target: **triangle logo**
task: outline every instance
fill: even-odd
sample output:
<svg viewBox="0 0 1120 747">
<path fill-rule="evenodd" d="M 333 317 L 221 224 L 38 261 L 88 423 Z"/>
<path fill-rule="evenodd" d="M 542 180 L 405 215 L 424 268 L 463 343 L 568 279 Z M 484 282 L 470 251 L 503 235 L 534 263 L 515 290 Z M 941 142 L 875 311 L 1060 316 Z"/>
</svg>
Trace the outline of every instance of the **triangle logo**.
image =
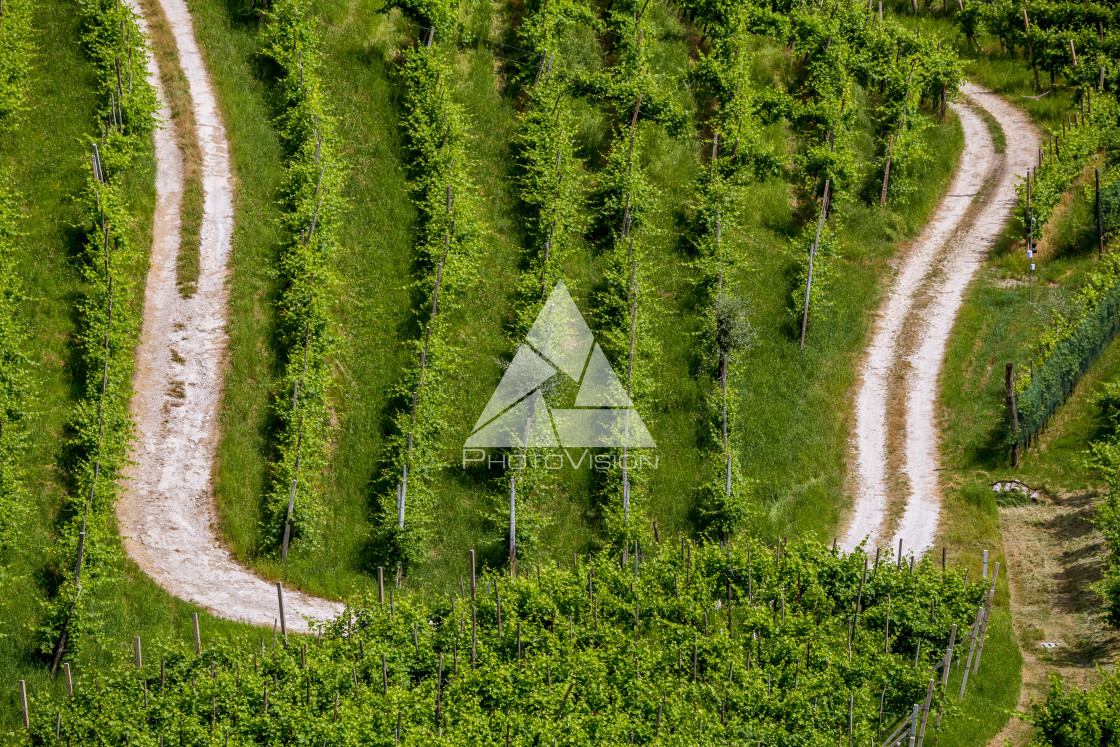
<svg viewBox="0 0 1120 747">
<path fill-rule="evenodd" d="M 556 285 L 477 421 L 464 447 L 501 448 L 532 447 L 655 447 L 655 443 L 622 384 L 565 287 L 562 280 Z M 559 373 L 580 384 L 574 407 L 569 409 L 550 409 L 545 401 L 543 387 Z"/>
</svg>

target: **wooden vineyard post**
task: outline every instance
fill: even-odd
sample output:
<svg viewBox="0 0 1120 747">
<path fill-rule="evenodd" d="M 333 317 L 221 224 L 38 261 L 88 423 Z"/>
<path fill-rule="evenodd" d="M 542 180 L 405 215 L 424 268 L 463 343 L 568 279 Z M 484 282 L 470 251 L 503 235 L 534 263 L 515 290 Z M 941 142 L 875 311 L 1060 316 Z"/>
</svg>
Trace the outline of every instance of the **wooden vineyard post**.
<svg viewBox="0 0 1120 747">
<path fill-rule="evenodd" d="M 281 582 L 277 582 L 276 586 L 278 597 L 278 602 L 280 619 L 280 623 L 285 649 L 287 646 L 287 640 L 286 619 L 284 606 L 282 586 Z"/>
<path fill-rule="evenodd" d="M 1011 449 L 1011 463 L 1012 467 L 1018 467 L 1019 463 L 1019 458 L 1020 444 L 1018 435 L 1019 427 L 1016 402 L 1015 403 L 1013 377 L 1013 363 L 1009 362 L 1006 364 L 1005 383 L 1005 393 L 1010 419 L 1010 427 L 1015 439 Z"/>
<path fill-rule="evenodd" d="M 813 266 L 827 210 L 830 192 L 830 179 L 826 178 L 819 220 L 815 238 L 811 246 L 808 266 L 802 323 L 801 327 L 799 349 L 804 349 L 810 300 Z"/>
<path fill-rule="evenodd" d="M 515 479 L 512 475 L 510 479 L 509 506 L 509 559 L 511 576 L 516 576 L 516 517 L 515 504 L 516 500 Z"/>
<path fill-rule="evenodd" d="M 1098 242 L 1098 259 L 1103 258 L 1104 242 L 1103 220 L 1100 191 L 1100 187 L 1099 168 L 1094 168 L 1095 184 L 1095 202 L 1097 222 Z"/>
<path fill-rule="evenodd" d="M 889 629 L 891 605 L 891 597 L 888 593 L 887 600 L 887 606 L 884 630 L 884 654 L 889 654 Z"/>
<path fill-rule="evenodd" d="M 1025 6 L 1022 10 L 1025 33 L 1028 45 L 1028 53 L 1031 63 L 1033 71 L 1035 86 L 1036 91 L 1041 89 L 1039 77 L 1037 62 L 1033 52 L 1033 44 L 1030 38 L 1029 18 Z"/>
<path fill-rule="evenodd" d="M 979 668 L 981 658 L 992 607 L 995 591 L 995 584 L 994 581 L 990 588 L 985 607 L 983 622 L 979 631 L 979 641 L 972 673 L 977 673 Z"/>
<path fill-rule="evenodd" d="M 142 660 L 141 637 L 136 635 L 134 642 L 135 662 L 137 671 L 142 669 Z"/>
<path fill-rule="evenodd" d="M 64 675 L 68 697 L 73 697 L 73 683 L 70 666 L 68 662 L 63 664 Z"/>
<path fill-rule="evenodd" d="M 201 655 L 201 647 L 200 632 L 198 618 L 198 613 L 192 613 L 192 619 L 195 649 L 196 655 Z"/>
<path fill-rule="evenodd" d="M 470 580 L 470 590 L 472 603 L 476 598 L 476 575 L 475 550 L 469 550 Z"/>
<path fill-rule="evenodd" d="M 947 684 L 948 677 L 953 655 L 957 630 L 957 625 L 953 623 L 951 630 L 950 641 L 947 648 L 943 664 L 941 686 L 944 688 Z"/>
<path fill-rule="evenodd" d="M 282 564 L 286 564 L 291 531 L 291 519 L 294 512 L 295 499 L 300 470 L 302 440 L 303 418 L 301 413 L 298 426 L 295 467 L 289 497 L 282 542 Z M 301 375 L 293 385 L 293 412 L 297 411 L 300 389 L 306 376 L 309 346 L 309 340 L 310 330 L 308 321 L 305 325 L 305 334 Z"/>
<path fill-rule="evenodd" d="M 918 731 L 916 747 L 921 747 L 924 740 L 925 732 L 928 720 L 929 712 L 933 690 L 935 685 L 935 679 L 931 678 L 928 683 L 927 692 L 923 708 L 923 713 Z M 910 741 L 913 743 L 913 734 Z"/>
<path fill-rule="evenodd" d="M 888 681 L 884 681 L 884 683 L 881 695 L 878 712 L 877 738 L 881 739 L 882 733 L 882 720 L 885 701 L 885 697 L 888 685 Z"/>
<path fill-rule="evenodd" d="M 19 690 L 23 724 L 25 729 L 30 729 L 28 700 L 27 697 L 25 680 L 19 680 Z"/>
<path fill-rule="evenodd" d="M 894 135 L 892 134 L 889 138 L 887 154 L 882 185 L 880 201 L 880 207 L 885 206 L 889 184 L 889 179 L 893 147 Z"/>
<path fill-rule="evenodd" d="M 377 568 L 378 594 L 378 599 L 379 605 L 384 603 L 384 569 L 382 565 Z"/>
<path fill-rule="evenodd" d="M 1075 70 L 1077 67 L 1077 58 L 1073 39 L 1072 38 L 1068 40 L 1071 54 L 1072 66 Z"/>
<path fill-rule="evenodd" d="M 960 699 L 964 697 L 968 677 L 972 662 L 978 636 L 984 613 L 984 606 L 979 604 L 976 620 L 973 627 L 973 631 L 970 636 L 971 641 L 962 679 L 959 695 Z"/>
</svg>

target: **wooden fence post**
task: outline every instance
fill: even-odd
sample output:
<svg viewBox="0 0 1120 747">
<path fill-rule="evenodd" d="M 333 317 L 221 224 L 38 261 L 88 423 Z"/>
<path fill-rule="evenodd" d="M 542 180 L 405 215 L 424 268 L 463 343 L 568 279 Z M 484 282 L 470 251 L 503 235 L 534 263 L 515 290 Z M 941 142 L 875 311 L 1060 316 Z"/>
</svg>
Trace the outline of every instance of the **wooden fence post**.
<svg viewBox="0 0 1120 747">
<path fill-rule="evenodd" d="M 950 641 L 947 648 L 943 666 L 941 686 L 944 688 L 947 684 L 950 667 L 952 660 L 957 632 L 957 626 L 954 622 L 951 629 Z"/>
<path fill-rule="evenodd" d="M 30 729 L 29 716 L 29 712 L 25 680 L 19 680 L 19 685 L 23 724 L 25 729 Z"/>
<path fill-rule="evenodd" d="M 979 634 L 979 642 L 976 654 L 973 671 L 974 673 L 978 672 L 979 667 L 992 607 L 995 591 L 994 581 L 990 588 L 986 604 L 983 622 Z"/>
<path fill-rule="evenodd" d="M 892 134 L 889 138 L 888 148 L 881 191 L 880 207 L 885 206 L 889 184 L 889 179 L 893 148 L 894 135 Z"/>
<path fill-rule="evenodd" d="M 984 606 L 979 604 L 976 620 L 973 627 L 973 631 L 970 635 L 971 641 L 962 679 L 959 695 L 960 699 L 964 697 L 969 672 L 972 666 L 972 662 L 981 623 L 983 619 L 984 611 Z"/>
<path fill-rule="evenodd" d="M 282 586 L 281 582 L 277 582 L 276 586 L 278 597 L 279 612 L 281 629 L 285 648 L 287 647 L 287 642 L 286 619 L 284 607 Z"/>
<path fill-rule="evenodd" d="M 516 576 L 516 500 L 515 477 L 511 476 L 510 480 L 509 505 L 509 538 L 508 542 L 510 570 L 511 576 Z"/>
<path fill-rule="evenodd" d="M 1094 168 L 1095 182 L 1095 204 L 1097 216 L 1098 242 L 1098 259 L 1103 258 L 1104 241 L 1103 218 L 1100 191 L 1100 187 L 1099 168 Z"/>
<path fill-rule="evenodd" d="M 928 683 L 926 698 L 924 702 L 923 713 L 918 733 L 916 747 L 922 747 L 923 742 L 930 709 L 932 695 L 935 684 L 935 679 L 931 678 Z"/>
<path fill-rule="evenodd" d="M 1005 392 L 1006 400 L 1010 416 L 1010 426 L 1016 440 L 1011 447 L 1011 461 L 1012 467 L 1018 467 L 1020 447 L 1018 436 L 1019 426 L 1016 402 L 1014 394 L 1013 373 L 1013 363 L 1009 362 L 1006 364 L 1005 381 Z"/>
<path fill-rule="evenodd" d="M 475 551 L 473 549 L 469 551 L 470 579 L 470 588 L 472 603 L 476 598 L 476 574 Z"/>
<path fill-rule="evenodd" d="M 810 301 L 810 297 L 814 259 L 818 247 L 820 236 L 827 211 L 830 192 L 830 179 L 826 178 L 819 220 L 815 238 L 811 247 L 807 275 L 803 314 L 800 337 L 800 350 L 804 349 Z"/>
</svg>

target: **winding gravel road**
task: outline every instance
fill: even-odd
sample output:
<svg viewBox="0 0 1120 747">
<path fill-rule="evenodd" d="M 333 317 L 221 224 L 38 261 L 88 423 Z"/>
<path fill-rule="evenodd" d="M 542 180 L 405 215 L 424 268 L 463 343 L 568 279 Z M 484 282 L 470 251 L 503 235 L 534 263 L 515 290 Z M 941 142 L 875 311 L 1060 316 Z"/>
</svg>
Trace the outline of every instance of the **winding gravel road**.
<svg viewBox="0 0 1120 747">
<path fill-rule="evenodd" d="M 964 130 L 965 145 L 956 174 L 927 227 L 902 259 L 898 273 L 877 318 L 863 368 L 856 401 L 852 480 L 855 494 L 854 509 L 842 543 L 849 550 L 866 540 L 870 547 L 884 545 L 897 549 L 900 539 L 905 552 L 920 556 L 934 546 L 939 525 L 941 505 L 937 419 L 938 381 L 949 337 L 968 284 L 1007 224 L 1016 199 L 1014 185 L 1035 162 L 1038 136 L 1022 111 L 976 85 L 966 83 L 962 88 L 964 103 L 952 105 Z M 986 110 L 1001 126 L 1007 143 L 1005 153 L 997 153 L 979 109 Z"/>
<path fill-rule="evenodd" d="M 226 133 L 184 0 L 159 0 L 173 32 L 180 64 L 190 88 L 201 151 L 204 200 L 200 247 L 200 277 L 193 298 L 183 299 L 176 285 L 176 265 L 180 240 L 180 208 L 183 189 L 183 165 L 168 107 L 162 103 L 159 116 L 166 124 L 155 132 L 157 204 L 154 218 L 153 241 L 131 408 L 138 436 L 126 491 L 116 508 L 127 554 L 166 591 L 226 618 L 269 626 L 279 617 L 276 586 L 239 565 L 218 537 L 212 478 L 219 435 L 218 417 L 223 387 L 223 366 L 227 349 L 228 269 L 233 223 L 233 181 Z M 341 604 L 286 590 L 284 601 L 288 629 L 306 633 L 309 620 L 327 620 L 342 612 Z M 155 59 L 149 61 L 148 77 L 164 99 Z"/>
</svg>

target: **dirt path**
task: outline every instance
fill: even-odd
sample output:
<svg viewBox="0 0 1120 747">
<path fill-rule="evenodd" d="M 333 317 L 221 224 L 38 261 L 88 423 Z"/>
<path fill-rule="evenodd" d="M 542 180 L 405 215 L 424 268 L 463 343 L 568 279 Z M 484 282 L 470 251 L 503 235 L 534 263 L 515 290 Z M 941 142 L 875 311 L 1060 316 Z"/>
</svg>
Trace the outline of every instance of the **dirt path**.
<svg viewBox="0 0 1120 747">
<path fill-rule="evenodd" d="M 856 422 L 853 437 L 855 506 L 842 543 L 850 549 L 866 539 L 869 546 L 897 547 L 900 539 L 905 551 L 920 555 L 933 546 L 940 515 L 939 462 L 935 409 L 938 393 L 937 382 L 949 337 L 967 285 L 1003 229 L 1015 200 L 1014 185 L 1035 159 L 1037 136 L 1024 113 L 983 89 L 967 83 L 962 87 L 966 103 L 953 106 L 964 131 L 965 147 L 954 179 L 927 227 L 902 260 L 897 277 L 880 312 L 864 364 L 856 402 Z M 1007 141 L 1006 153 L 997 154 L 986 124 L 974 107 L 986 109 L 1002 127 Z M 900 518 L 892 523 L 892 499 L 905 501 Z"/>
<path fill-rule="evenodd" d="M 153 242 L 131 409 L 138 433 L 127 492 L 116 507 L 127 554 L 167 592 L 204 607 L 218 616 L 269 626 L 279 617 L 276 587 L 238 564 L 219 540 L 214 527 L 217 519 L 212 488 L 212 475 L 219 436 L 218 415 L 223 385 L 228 293 L 226 287 L 233 221 L 233 182 L 226 134 L 184 0 L 159 0 L 175 38 L 180 64 L 190 89 L 201 151 L 204 200 L 200 247 L 200 276 L 194 296 L 184 300 L 175 284 L 184 166 L 166 104 L 158 114 L 167 125 L 156 130 L 157 194 Z M 284 593 L 287 624 L 292 631 L 307 631 L 305 618 L 328 619 L 342 610 L 339 604 L 294 592 Z M 160 88 L 160 78 L 154 59 L 149 62 L 148 79 Z"/>
<path fill-rule="evenodd" d="M 1054 498 L 1050 501 L 1000 509 L 1000 521 L 1006 555 L 1014 629 L 1023 657 L 1023 685 L 1018 710 L 1027 713 L 1031 700 L 1045 698 L 1048 674 L 1059 673 L 1071 688 L 1091 687 L 1099 682 L 1096 666 L 1116 661 L 1120 650 L 1120 636 L 1109 629 L 1103 618 L 1099 596 L 1090 587 L 1102 578 L 1107 552 L 1103 539 L 1091 523 L 1097 497 L 1091 493 L 1077 493 Z M 1026 744 L 1033 729 L 1024 721 L 1013 717 L 990 744 L 994 746 Z"/>
</svg>

